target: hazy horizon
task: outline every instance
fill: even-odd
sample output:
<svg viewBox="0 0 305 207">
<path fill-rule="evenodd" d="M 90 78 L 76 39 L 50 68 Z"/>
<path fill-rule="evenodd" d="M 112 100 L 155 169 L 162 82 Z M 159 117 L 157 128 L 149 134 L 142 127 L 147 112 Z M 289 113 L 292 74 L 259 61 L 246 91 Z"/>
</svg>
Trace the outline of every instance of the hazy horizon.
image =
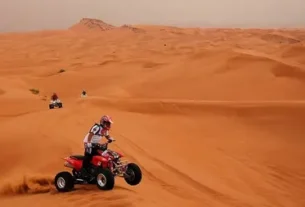
<svg viewBox="0 0 305 207">
<path fill-rule="evenodd" d="M 244 0 L 216 0 L 212 1 L 202 0 L 167 0 L 166 2 L 159 0 L 152 1 L 142 0 L 131 0 L 127 1 L 111 0 L 66 0 L 62 1 L 58 0 L 29 0 L 25 1 L 17 0 L 0 0 L 0 15 L 1 19 L 0 28 L 0 32 L 14 32 L 53 29 L 65 29 L 76 23 L 83 18 L 93 18 L 100 19 L 110 24 L 117 26 L 124 24 L 150 24 L 198 27 L 259 27 L 263 28 L 270 27 L 305 27 L 305 1 L 303 0 Z"/>
</svg>

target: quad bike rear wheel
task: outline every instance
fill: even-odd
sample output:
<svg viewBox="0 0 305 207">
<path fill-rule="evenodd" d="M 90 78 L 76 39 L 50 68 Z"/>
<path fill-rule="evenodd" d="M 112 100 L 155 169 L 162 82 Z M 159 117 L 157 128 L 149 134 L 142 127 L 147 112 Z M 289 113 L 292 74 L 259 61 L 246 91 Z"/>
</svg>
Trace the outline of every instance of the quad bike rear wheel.
<svg viewBox="0 0 305 207">
<path fill-rule="evenodd" d="M 73 177 L 71 173 L 66 171 L 65 171 L 58 173 L 55 177 L 55 183 L 54 181 L 57 190 L 60 192 L 66 192 L 71 191 L 74 187 L 74 181 Z"/>
<path fill-rule="evenodd" d="M 127 166 L 126 172 L 124 174 L 124 178 L 126 182 L 130 185 L 137 185 L 141 182 L 142 178 L 142 174 L 141 170 L 137 164 L 133 163 L 129 163 Z"/>
<path fill-rule="evenodd" d="M 109 169 L 105 168 L 106 169 L 100 168 L 99 168 L 96 175 L 96 183 L 99 189 L 102 190 L 112 190 L 114 186 L 115 181 L 114 177 L 112 173 Z"/>
<path fill-rule="evenodd" d="M 49 104 L 49 109 L 54 109 L 54 105 L 53 104 Z"/>
</svg>

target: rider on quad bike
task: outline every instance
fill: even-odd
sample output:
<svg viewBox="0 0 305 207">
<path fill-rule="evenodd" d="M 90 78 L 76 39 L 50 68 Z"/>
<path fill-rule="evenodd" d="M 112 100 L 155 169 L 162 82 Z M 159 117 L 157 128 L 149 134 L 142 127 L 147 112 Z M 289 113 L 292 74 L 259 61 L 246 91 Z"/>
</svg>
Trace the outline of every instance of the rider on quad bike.
<svg viewBox="0 0 305 207">
<path fill-rule="evenodd" d="M 84 158 L 81 171 L 84 177 L 90 177 L 90 174 L 88 170 L 93 156 L 98 154 L 97 150 L 94 146 L 94 144 L 98 144 L 104 135 L 109 142 L 111 142 L 115 140 L 109 136 L 109 131 L 113 122 L 110 116 L 106 115 L 103 115 L 100 120 L 100 123 L 95 123 L 91 128 L 85 137 L 83 141 L 84 143 L 84 150 L 85 148 L 84 154 Z"/>
<path fill-rule="evenodd" d="M 51 95 L 51 100 L 54 101 L 56 101 L 58 99 L 58 95 L 54 92 L 52 96 Z"/>
</svg>

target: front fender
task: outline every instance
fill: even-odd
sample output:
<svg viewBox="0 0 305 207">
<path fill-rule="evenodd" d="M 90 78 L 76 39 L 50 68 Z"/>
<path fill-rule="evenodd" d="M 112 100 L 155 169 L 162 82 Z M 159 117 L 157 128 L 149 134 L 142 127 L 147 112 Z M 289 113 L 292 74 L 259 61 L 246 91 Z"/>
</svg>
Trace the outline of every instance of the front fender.
<svg viewBox="0 0 305 207">
<path fill-rule="evenodd" d="M 119 158 L 121 158 L 125 156 L 120 152 L 116 152 L 119 156 Z"/>
</svg>

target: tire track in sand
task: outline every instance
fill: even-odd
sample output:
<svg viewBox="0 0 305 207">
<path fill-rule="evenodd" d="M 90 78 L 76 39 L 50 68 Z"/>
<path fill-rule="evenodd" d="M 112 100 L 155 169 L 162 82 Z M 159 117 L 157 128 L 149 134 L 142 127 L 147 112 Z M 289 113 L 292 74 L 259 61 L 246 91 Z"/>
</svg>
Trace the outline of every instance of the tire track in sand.
<svg viewBox="0 0 305 207">
<path fill-rule="evenodd" d="M 170 184 L 167 182 L 159 178 L 151 172 L 144 167 L 144 166 L 140 164 L 139 160 L 133 156 L 127 153 L 121 148 L 118 146 L 116 146 L 119 150 L 123 152 L 127 157 L 129 157 L 133 160 L 139 165 L 141 169 L 148 177 L 148 179 L 149 179 L 154 182 L 159 184 L 164 190 L 178 197 L 188 199 L 192 198 L 193 199 L 199 199 L 200 201 L 200 197 L 194 195 L 184 191 L 178 187 Z M 137 150 L 131 143 L 126 137 L 121 135 L 122 137 L 126 138 L 127 141 L 130 146 Z"/>
<path fill-rule="evenodd" d="M 163 167 L 170 172 L 171 172 L 181 179 L 180 180 L 191 186 L 200 193 L 202 193 L 209 196 L 222 203 L 223 203 L 234 206 L 238 206 L 240 205 L 245 207 L 249 206 L 249 205 L 245 203 L 243 204 L 228 195 L 222 193 L 193 179 L 188 175 L 182 172 L 166 163 L 151 155 L 141 148 L 129 138 L 121 134 L 119 135 L 124 138 L 125 138 L 129 145 L 139 152 L 140 154 L 145 156 L 158 164 Z M 151 176 L 164 187 L 162 184 L 167 184 L 165 185 L 172 187 L 165 189 L 173 193 L 172 189 L 178 189 L 173 185 L 171 185 L 157 178 L 149 172 L 145 172 L 150 176 Z M 194 197 L 200 200 L 203 200 L 202 197 L 196 197 L 193 195 L 188 194 L 186 197 L 185 192 L 183 197 L 187 198 Z M 176 194 L 180 197 L 182 195 Z"/>
</svg>

